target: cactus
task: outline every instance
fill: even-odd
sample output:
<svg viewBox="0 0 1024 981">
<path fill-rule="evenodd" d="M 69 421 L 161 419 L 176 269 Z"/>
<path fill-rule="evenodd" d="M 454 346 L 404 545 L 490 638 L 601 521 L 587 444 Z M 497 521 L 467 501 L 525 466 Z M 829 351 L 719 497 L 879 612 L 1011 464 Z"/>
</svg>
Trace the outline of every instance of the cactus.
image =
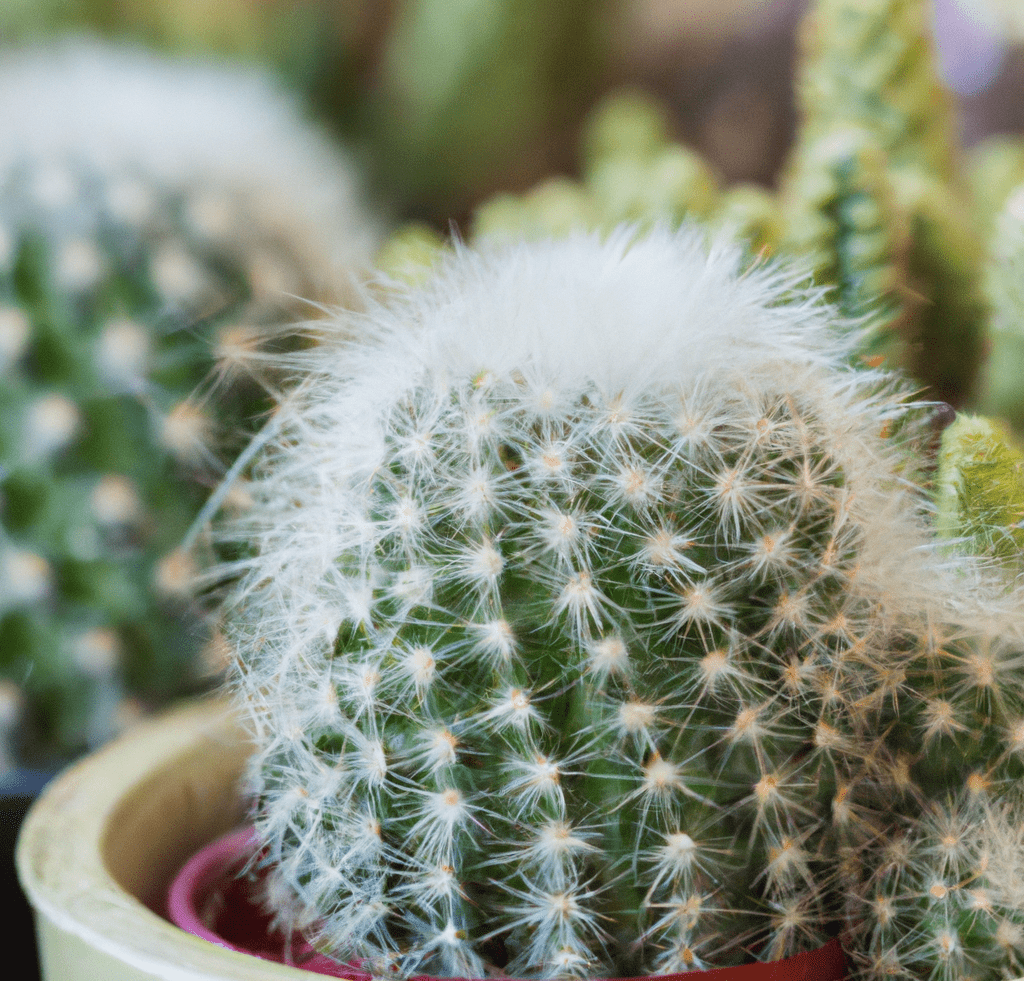
<svg viewBox="0 0 1024 981">
<path fill-rule="evenodd" d="M 870 979 L 927 977 L 936 981 L 1018 977 L 1024 969 L 1024 917 L 1021 913 L 1020 858 L 1024 851 L 1019 822 L 1020 810 L 996 807 L 967 791 L 944 803 L 934 802 L 920 820 L 899 829 L 894 836 L 871 847 L 865 867 L 871 871 L 851 901 L 852 936 L 849 943 L 858 977 Z"/>
<path fill-rule="evenodd" d="M 779 236 L 780 220 L 773 196 L 754 185 L 742 185 L 721 192 L 716 174 L 696 152 L 670 139 L 667 110 L 655 100 L 628 87 L 611 92 L 589 113 L 580 141 L 582 181 L 563 177 L 549 178 L 523 194 L 497 194 L 481 203 L 474 212 L 471 231 L 474 240 L 511 241 L 564 236 L 575 230 L 592 229 L 607 232 L 626 222 L 642 228 L 660 224 L 676 227 L 686 220 L 705 219 L 749 241 L 753 252 L 773 249 Z"/>
<path fill-rule="evenodd" d="M 620 155 L 642 159 L 653 157 L 670 143 L 669 108 L 643 90 L 626 87 L 611 91 L 591 111 L 585 123 L 581 139 L 581 156 L 584 173 L 589 173 L 605 159 Z"/>
<path fill-rule="evenodd" d="M 433 278 L 368 310 L 364 340 L 311 350 L 303 383 L 281 406 L 248 488 L 255 504 L 223 535 L 251 552 L 226 572 L 240 577 L 225 612 L 239 662 L 236 680 L 258 741 L 248 778 L 279 920 L 340 960 L 361 959 L 374 974 L 560 977 L 683 971 L 809 950 L 841 930 L 850 886 L 869 877 L 858 857 L 892 821 L 884 811 L 905 792 L 902 731 L 890 718 L 912 664 L 938 655 L 918 639 L 979 629 L 984 607 L 987 637 L 1020 626 L 1015 604 L 989 589 L 970 558 L 951 569 L 928 529 L 916 455 L 932 433 L 924 409 L 907 404 L 899 381 L 880 372 L 850 370 L 850 334 L 828 306 L 781 268 L 748 265 L 744 248 L 688 228 L 642 235 L 630 226 L 609 235 L 444 253 Z"/>
<path fill-rule="evenodd" d="M 998 640 L 986 635 L 983 606 L 972 629 L 966 623 L 958 630 L 935 626 L 920 632 L 914 647 L 885 668 L 890 683 L 875 686 L 887 696 L 875 724 L 883 734 L 892 771 L 889 783 L 895 804 L 887 825 L 848 868 L 850 872 L 846 939 L 858 976 L 873 981 L 896 977 L 942 981 L 1018 977 L 1024 969 L 1024 915 L 1022 911 L 1024 802 L 1016 789 L 1024 777 L 1024 681 L 1019 626 Z M 1011 596 L 1021 573 L 1024 538 L 1019 527 L 1024 508 L 1024 456 L 1002 423 L 961 414 L 943 433 L 935 484 L 937 531 L 949 541 L 952 556 L 975 555 L 993 565 Z"/>
<path fill-rule="evenodd" d="M 937 523 L 941 532 L 952 539 L 961 540 L 975 553 L 996 558 L 1014 571 L 1022 571 L 1024 564 L 1024 452 L 1006 426 L 997 420 L 961 415 L 943 433 L 937 480 Z"/>
<path fill-rule="evenodd" d="M 791 161 L 786 192 L 784 247 L 807 259 L 817 282 L 834 285 L 834 301 L 848 318 L 868 319 L 872 326 L 870 339 L 863 345 L 860 356 L 871 359 L 880 357 L 892 364 L 907 364 L 910 356 L 897 325 L 909 317 L 910 297 L 899 291 L 905 277 L 906 256 L 910 242 L 910 222 L 898 206 L 891 176 L 887 173 L 884 155 L 871 131 L 848 125 L 800 146 Z"/>
<path fill-rule="evenodd" d="M 982 358 L 982 337 L 987 310 L 980 288 L 981 245 L 978 225 L 968 211 L 956 149 L 951 98 L 943 88 L 934 64 L 927 0 L 818 0 L 804 21 L 796 92 L 801 114 L 799 132 L 784 182 L 785 248 L 809 254 L 821 284 L 831 287 L 841 308 L 854 313 L 875 302 L 867 354 L 907 370 L 923 381 L 937 397 L 959 406 L 971 397 Z"/>
<path fill-rule="evenodd" d="M 665 111 L 655 100 L 629 89 L 614 91 L 595 107 L 585 125 L 581 140 L 582 180 L 555 177 L 522 196 L 501 194 L 477 208 L 473 236 L 509 240 L 566 234 L 572 228 L 610 229 L 623 222 L 675 225 L 696 218 L 729 228 L 749 240 L 751 252 L 781 251 L 801 258 L 859 333 L 855 358 L 906 370 L 926 386 L 931 396 L 960 406 L 975 396 L 989 306 L 981 289 L 983 219 L 969 210 L 955 141 L 951 98 L 941 85 L 932 54 L 927 0 L 817 0 L 804 22 L 796 92 L 802 119 L 777 199 L 760 189 L 720 188 L 713 170 L 692 150 L 672 141 Z M 1006 151 L 999 158 L 1002 172 L 1012 167 L 1018 153 Z"/>
<path fill-rule="evenodd" d="M 972 978 L 982 981 L 1019 977 L 1024 963 L 1024 915 L 1021 911 L 1021 870 L 1024 859 L 1024 805 L 1018 789 L 1024 776 L 1024 675 L 1020 624 L 1000 639 L 987 634 L 984 606 L 959 629 L 937 626 L 921 631 L 912 653 L 887 666 L 886 705 L 875 721 L 896 767 L 890 772 L 890 818 L 852 863 L 846 863 L 848 898 L 846 943 L 862 978 L 872 981 L 895 977 L 949 981 Z M 1003 550 L 1010 537 L 997 537 L 989 524 L 980 550 L 990 555 Z M 1013 569 L 1019 569 L 1019 551 L 1015 561 L 1004 560 Z"/>
<path fill-rule="evenodd" d="M 376 271 L 412 285 L 420 283 L 428 278 L 432 267 L 445 243 L 443 238 L 428 226 L 418 223 L 408 223 L 391 234 L 378 251 L 374 261 Z"/>
<path fill-rule="evenodd" d="M 1003 209 L 1013 191 L 1024 182 L 1024 140 L 1019 136 L 998 135 L 990 137 L 971 148 L 967 155 L 967 175 L 971 196 L 972 209 L 984 240 L 988 241 L 992 235 L 997 217 Z"/>
<path fill-rule="evenodd" d="M 751 250 L 756 253 L 762 252 L 769 253 L 776 251 L 782 232 L 781 225 L 782 219 L 776 196 L 760 186 L 749 183 L 738 183 L 725 189 L 711 218 L 711 224 L 727 230 L 738 238 L 750 243 Z"/>
<path fill-rule="evenodd" d="M 1021 387 L 1024 368 L 1024 184 L 1008 197 L 994 225 L 986 268 L 985 284 L 992 311 L 988 341 L 990 350 L 983 372 L 978 402 L 981 411 L 1006 419 L 1020 432 L 1024 432 L 1024 392 Z"/>
<path fill-rule="evenodd" d="M 300 121 L 282 94 L 267 81 L 234 69 L 169 62 L 138 52 L 80 44 L 7 56 L 0 81 L 0 297 L 0 676 L 23 689 L 22 710 L 7 753 L 13 760 L 48 766 L 101 741 L 141 711 L 204 683 L 201 657 L 210 635 L 189 598 L 189 582 L 200 555 L 177 548 L 238 439 L 268 406 L 261 365 L 299 308 L 287 295 L 340 300 L 347 288 L 341 272 L 368 250 L 375 233 L 356 205 L 348 165 Z M 306 192 L 307 178 L 322 189 Z"/>
<path fill-rule="evenodd" d="M 588 176 L 588 182 L 599 205 L 605 225 L 612 226 L 627 221 L 639 224 L 662 222 L 678 225 L 686 218 L 704 218 L 710 216 L 717 202 L 718 190 L 717 180 L 699 155 L 680 145 L 670 144 L 646 159 L 617 154 L 606 157 L 595 164 Z"/>
<path fill-rule="evenodd" d="M 865 126 L 877 135 L 880 149 L 897 165 L 919 167 L 945 180 L 952 180 L 957 169 L 953 99 L 943 86 L 936 65 L 931 36 L 931 9 L 927 0 L 816 0 L 801 27 L 801 57 L 795 92 L 804 128 L 818 136 L 837 124 Z"/>
<path fill-rule="evenodd" d="M 483 238 L 511 241 L 564 236 L 576 229 L 597 227 L 601 224 L 600 211 L 588 189 L 569 179 L 556 177 L 544 181 L 522 195 L 498 194 L 480 204 L 473 215 L 472 234 L 474 239 Z"/>
</svg>

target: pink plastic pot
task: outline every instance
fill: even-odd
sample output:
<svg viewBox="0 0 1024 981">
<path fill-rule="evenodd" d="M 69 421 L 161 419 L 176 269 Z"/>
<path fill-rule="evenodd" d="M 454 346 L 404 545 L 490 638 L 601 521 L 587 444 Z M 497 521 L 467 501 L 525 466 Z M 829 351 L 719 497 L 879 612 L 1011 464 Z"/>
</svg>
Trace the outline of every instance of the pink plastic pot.
<svg viewBox="0 0 1024 981">
<path fill-rule="evenodd" d="M 258 843 L 253 828 L 242 828 L 214 841 L 195 854 L 184 866 L 172 883 L 168 897 L 168 916 L 179 927 L 222 947 L 333 977 L 367 981 L 369 975 L 357 966 L 340 964 L 318 953 L 299 937 L 290 941 L 282 934 L 269 930 L 270 918 L 260 908 L 255 898 L 255 885 L 250 877 L 238 877 L 238 873 L 253 856 Z M 846 961 L 838 941 L 833 940 L 822 948 L 781 961 L 717 969 L 708 972 L 670 975 L 621 981 L 695 981 L 697 977 L 711 981 L 845 981 Z M 412 981 L 433 981 L 425 978 Z"/>
<path fill-rule="evenodd" d="M 189 859 L 172 882 L 167 901 L 168 915 L 172 922 L 188 932 L 228 949 L 291 965 L 328 976 L 364 980 L 369 976 L 357 968 L 343 965 L 316 952 L 301 937 L 288 938 L 270 928 L 270 918 L 261 908 L 256 897 L 256 883 L 249 877 L 239 877 L 239 873 L 253 856 L 258 845 L 254 829 L 245 826 L 211 842 Z"/>
</svg>

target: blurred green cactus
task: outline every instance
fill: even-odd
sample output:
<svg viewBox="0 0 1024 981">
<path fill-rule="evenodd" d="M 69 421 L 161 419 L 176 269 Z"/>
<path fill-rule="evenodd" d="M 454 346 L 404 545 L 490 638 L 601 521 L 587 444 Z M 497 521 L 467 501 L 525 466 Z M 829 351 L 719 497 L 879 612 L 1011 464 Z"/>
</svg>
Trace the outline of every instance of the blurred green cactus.
<svg viewBox="0 0 1024 981">
<path fill-rule="evenodd" d="M 911 346 L 904 368 L 927 384 L 929 394 L 959 407 L 978 393 L 978 378 L 984 359 L 989 310 L 984 291 L 983 247 L 966 200 L 953 186 L 920 169 L 906 168 L 894 172 L 894 186 L 899 202 L 911 221 L 906 287 L 918 301 L 908 325 L 900 327 Z"/>
<path fill-rule="evenodd" d="M 796 89 L 801 115 L 799 132 L 784 182 L 785 248 L 810 256 L 819 283 L 832 287 L 842 308 L 871 317 L 866 354 L 911 371 L 936 396 L 959 406 L 973 394 L 982 356 L 986 308 L 980 285 L 982 250 L 977 225 L 960 185 L 961 177 L 951 100 L 937 72 L 930 34 L 930 4 L 922 0 L 818 0 L 804 20 Z"/>
<path fill-rule="evenodd" d="M 675 228 L 686 218 L 703 219 L 712 215 L 718 196 L 718 180 L 698 154 L 678 144 L 668 144 L 646 156 L 634 156 L 623 153 L 613 153 L 594 162 L 588 172 L 587 183 L 600 211 L 600 222 L 609 228 L 624 222 L 645 226 L 654 223 L 666 223 Z"/>
<path fill-rule="evenodd" d="M 774 245 L 779 226 L 776 208 L 769 193 L 749 185 L 722 194 L 717 176 L 696 152 L 670 139 L 666 109 L 655 100 L 628 88 L 614 91 L 599 102 L 586 121 L 581 139 L 582 177 L 579 181 L 564 177 L 548 179 L 522 195 L 498 194 L 479 205 L 473 215 L 472 237 L 511 240 L 565 235 L 575 229 L 593 229 L 608 232 L 624 222 L 643 229 L 659 224 L 677 228 L 684 220 L 703 220 L 729 226 L 743 236 L 750 237 L 754 251 Z"/>
<path fill-rule="evenodd" d="M 796 93 L 803 131 L 810 137 L 817 137 L 839 125 L 864 127 L 876 135 L 881 150 L 894 165 L 919 167 L 946 181 L 955 178 L 957 139 L 952 97 L 941 81 L 931 40 L 931 4 L 926 0 L 815 0 L 802 23 Z"/>
<path fill-rule="evenodd" d="M 439 233 L 423 223 L 410 223 L 394 231 L 383 243 L 376 255 L 374 266 L 378 272 L 410 285 L 415 285 L 427 278 L 434 263 L 445 245 L 445 241 Z"/>
<path fill-rule="evenodd" d="M 1004 208 L 1012 192 L 1024 182 L 1024 136 L 999 135 L 987 138 L 970 149 L 967 155 L 967 178 L 971 194 L 971 204 L 982 236 L 987 241 L 994 232 L 997 217 Z"/>
<path fill-rule="evenodd" d="M 860 354 L 867 358 L 881 357 L 895 364 L 908 364 L 907 342 L 898 327 L 907 318 L 914 299 L 900 288 L 905 281 L 910 241 L 910 221 L 899 208 L 891 174 L 887 172 L 885 156 L 872 133 L 855 125 L 829 131 L 814 140 L 807 140 L 794 150 L 784 194 L 785 248 L 807 260 L 818 283 L 833 285 L 833 299 L 848 318 L 868 319 L 872 330 Z"/>
<path fill-rule="evenodd" d="M 580 154 L 584 173 L 589 173 L 605 159 L 616 156 L 625 156 L 637 159 L 644 159 L 654 156 L 671 142 L 668 107 L 643 90 L 622 87 L 604 98 L 592 111 L 583 129 Z"/>
<path fill-rule="evenodd" d="M 562 237 L 575 229 L 597 227 L 600 223 L 598 206 L 588 188 L 568 178 L 556 177 L 542 182 L 523 195 L 498 194 L 479 205 L 474 213 L 471 231 L 474 238 L 488 238 L 494 240 L 527 240 L 544 237 Z"/>
<path fill-rule="evenodd" d="M 29 52 L 9 59 L 0 75 L 0 123 L 10 139 L 0 158 L 0 676 L 20 688 L 20 717 L 7 758 L 47 766 L 102 741 L 138 713 L 203 684 L 203 675 L 224 667 L 202 662 L 201 653 L 216 653 L 209 626 L 191 600 L 192 580 L 203 555 L 178 547 L 228 459 L 269 407 L 262 361 L 282 346 L 286 323 L 304 312 L 295 297 L 339 301 L 344 294 L 343 268 L 365 252 L 375 233 L 356 205 L 349 166 L 309 128 L 266 80 L 219 67 L 169 62 L 141 53 L 86 44 Z M 312 166 L 321 185 L 311 196 L 323 213 L 305 212 L 301 193 L 273 177 L 277 163 L 290 180 Z M 215 143 L 233 144 L 240 118 L 243 144 L 259 161 L 234 158 Z M 196 109 L 195 118 L 173 114 L 180 98 Z M 329 224 L 347 211 L 352 235 Z M 239 491 L 227 500 L 228 509 L 245 505 Z"/>
<path fill-rule="evenodd" d="M 754 252 L 766 251 L 770 253 L 776 250 L 782 234 L 782 217 L 777 198 L 765 188 L 749 183 L 741 183 L 730 186 L 723 191 L 711 218 L 711 224 L 731 230 L 740 240 L 748 242 Z"/>
<path fill-rule="evenodd" d="M 0 556 L 5 572 L 0 590 L 0 672 L 26 686 L 30 712 L 19 735 L 24 753 L 68 754 L 110 736 L 118 724 L 112 707 L 129 693 L 153 705 L 200 683 L 198 653 L 208 638 L 188 599 L 195 558 L 175 551 L 216 477 L 229 422 L 261 408 L 261 390 L 245 370 L 266 329 L 283 320 L 285 311 L 272 300 L 274 283 L 259 284 L 249 244 L 210 240 L 191 218 L 205 201 L 143 182 L 134 184 L 147 213 L 140 224 L 118 212 L 119 181 L 88 167 L 72 165 L 61 175 L 70 196 L 55 209 L 33 197 L 43 176 L 34 163 L 4 177 L 0 189 L 4 231 L 11 243 L 9 261 L 0 271 L 0 312 L 7 348 L 0 399 L 0 493 Z M 267 251 L 280 264 L 275 273 L 304 291 L 293 257 Z M 251 214 L 222 199 L 215 207 L 242 227 L 251 226 Z M 232 390 L 190 396 L 216 370 Z"/>
<path fill-rule="evenodd" d="M 1020 433 L 1024 433 L 1024 183 L 1009 196 L 994 224 L 990 240 L 985 285 L 992 311 L 988 341 L 990 349 L 984 369 L 979 401 L 982 411 L 1008 420 Z"/>
</svg>

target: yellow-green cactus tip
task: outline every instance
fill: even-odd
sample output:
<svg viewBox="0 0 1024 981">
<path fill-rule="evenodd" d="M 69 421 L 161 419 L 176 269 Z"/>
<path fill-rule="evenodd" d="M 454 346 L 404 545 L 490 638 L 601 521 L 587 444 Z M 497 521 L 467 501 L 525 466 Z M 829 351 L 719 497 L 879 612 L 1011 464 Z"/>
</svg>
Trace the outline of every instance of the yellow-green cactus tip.
<svg viewBox="0 0 1024 981">
<path fill-rule="evenodd" d="M 585 170 L 590 171 L 600 160 L 621 154 L 636 158 L 648 158 L 669 143 L 668 110 L 662 102 L 649 93 L 633 88 L 617 89 L 600 101 L 587 119 L 582 136 L 582 150 Z"/>
<path fill-rule="evenodd" d="M 398 230 L 385 241 L 376 258 L 376 267 L 383 274 L 393 279 L 412 285 L 417 285 L 427 279 L 445 244 L 444 238 L 435 230 L 421 223 L 409 223 Z"/>
<path fill-rule="evenodd" d="M 714 217 L 715 224 L 731 229 L 737 236 L 748 240 L 754 250 L 775 251 L 781 237 L 782 219 L 778 202 L 773 194 L 764 188 L 753 184 L 742 183 L 730 187 L 722 196 Z"/>
<path fill-rule="evenodd" d="M 937 481 L 938 529 L 944 536 L 965 541 L 972 550 L 1001 560 L 1019 563 L 1024 559 L 1024 529 L 1020 526 L 1024 513 L 1024 450 L 1015 440 L 1010 429 L 999 420 L 962 414 L 944 431 L 940 453 L 940 463 Z"/>
<path fill-rule="evenodd" d="M 542 182 L 524 195 L 499 194 L 484 202 L 475 213 L 472 226 L 472 239 L 506 240 L 530 240 L 552 237 L 562 237 L 579 228 L 592 228 L 595 223 L 593 204 L 587 192 L 579 183 L 564 177 L 555 177 Z"/>
<path fill-rule="evenodd" d="M 604 158 L 589 176 L 588 184 L 605 227 L 610 227 L 624 221 L 632 221 L 648 226 L 664 223 L 677 226 L 685 217 L 708 218 L 713 212 L 719 197 L 718 181 L 709 167 L 697 153 L 677 143 L 666 147 L 649 159 L 643 160 L 622 156 Z"/>
</svg>

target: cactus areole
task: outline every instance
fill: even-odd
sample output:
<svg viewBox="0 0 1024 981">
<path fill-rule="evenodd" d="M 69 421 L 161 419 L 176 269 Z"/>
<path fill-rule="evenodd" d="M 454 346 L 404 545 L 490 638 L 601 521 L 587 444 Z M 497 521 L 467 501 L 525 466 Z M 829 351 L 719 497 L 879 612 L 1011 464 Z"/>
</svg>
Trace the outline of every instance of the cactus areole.
<svg viewBox="0 0 1024 981">
<path fill-rule="evenodd" d="M 891 377 L 848 368 L 848 326 L 796 277 L 772 266 L 745 268 L 742 249 L 689 228 L 640 237 L 629 230 L 477 252 L 458 247 L 430 281 L 371 307 L 357 326 L 362 339 L 309 351 L 304 380 L 280 408 L 253 467 L 253 507 L 231 534 L 251 543 L 227 607 L 240 660 L 236 683 L 252 713 L 260 749 L 249 771 L 258 831 L 271 867 L 266 890 L 281 923 L 340 961 L 360 960 L 375 976 L 545 977 L 668 974 L 784 957 L 819 948 L 842 929 L 842 856 L 855 855 L 869 824 L 859 820 L 869 686 L 879 659 L 891 648 L 926 562 L 918 496 L 900 468 L 916 423 Z"/>
</svg>

